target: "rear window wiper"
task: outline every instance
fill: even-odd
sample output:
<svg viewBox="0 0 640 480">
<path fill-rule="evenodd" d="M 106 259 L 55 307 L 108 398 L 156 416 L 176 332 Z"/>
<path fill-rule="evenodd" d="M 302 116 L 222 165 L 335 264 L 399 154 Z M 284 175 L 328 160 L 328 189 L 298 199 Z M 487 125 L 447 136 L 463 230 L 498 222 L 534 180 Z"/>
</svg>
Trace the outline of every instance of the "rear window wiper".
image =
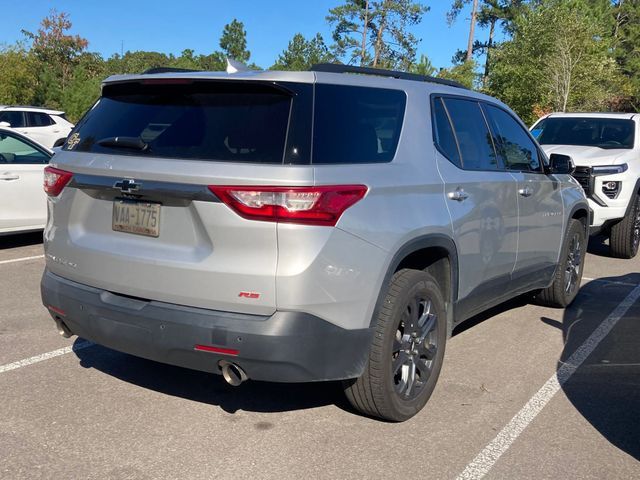
<svg viewBox="0 0 640 480">
<path fill-rule="evenodd" d="M 145 142 L 140 138 L 136 137 L 119 136 L 117 137 L 109 137 L 99 140 L 97 144 L 104 147 L 115 148 L 121 148 L 137 150 L 141 151 L 145 151 L 149 150 L 149 144 Z"/>
</svg>

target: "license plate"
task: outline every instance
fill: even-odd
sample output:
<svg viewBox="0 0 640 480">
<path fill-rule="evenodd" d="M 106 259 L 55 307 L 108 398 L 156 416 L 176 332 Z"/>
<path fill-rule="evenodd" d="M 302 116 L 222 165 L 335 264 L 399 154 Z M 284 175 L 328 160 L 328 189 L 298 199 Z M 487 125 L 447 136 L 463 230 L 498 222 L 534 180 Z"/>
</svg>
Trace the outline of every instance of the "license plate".
<svg viewBox="0 0 640 480">
<path fill-rule="evenodd" d="M 120 200 L 115 200 L 113 204 L 112 223 L 112 230 L 117 231 L 155 237 L 159 237 L 160 204 Z"/>
</svg>

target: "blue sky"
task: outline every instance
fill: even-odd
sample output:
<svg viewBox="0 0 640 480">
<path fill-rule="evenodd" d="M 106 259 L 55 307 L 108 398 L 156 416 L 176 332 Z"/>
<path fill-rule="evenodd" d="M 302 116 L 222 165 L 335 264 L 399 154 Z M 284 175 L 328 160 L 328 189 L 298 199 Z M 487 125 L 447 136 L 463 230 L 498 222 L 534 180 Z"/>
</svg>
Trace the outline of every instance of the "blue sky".
<svg viewBox="0 0 640 480">
<path fill-rule="evenodd" d="M 330 8 L 340 4 L 341 0 L 170 0 L 26 0 L 4 2 L 0 19 L 0 44 L 10 44 L 22 38 L 21 29 L 35 31 L 40 21 L 52 8 L 70 13 L 74 32 L 89 40 L 89 50 L 99 52 L 106 57 L 119 52 L 123 43 L 125 50 L 149 50 L 178 54 L 186 48 L 192 48 L 198 54 L 211 52 L 219 48 L 219 38 L 225 24 L 236 18 L 245 24 L 251 61 L 265 68 L 269 67 L 295 33 L 300 32 L 309 37 L 320 31 L 328 44 L 331 40 L 331 30 L 324 18 Z M 450 0 L 428 0 L 423 2 L 431 8 L 413 32 L 421 40 L 417 54 L 425 53 L 436 67 L 449 67 L 455 50 L 466 48 L 470 10 L 464 11 L 453 26 L 447 26 L 445 14 L 451 4 Z M 484 39 L 488 32 L 476 28 L 476 38 Z"/>
</svg>

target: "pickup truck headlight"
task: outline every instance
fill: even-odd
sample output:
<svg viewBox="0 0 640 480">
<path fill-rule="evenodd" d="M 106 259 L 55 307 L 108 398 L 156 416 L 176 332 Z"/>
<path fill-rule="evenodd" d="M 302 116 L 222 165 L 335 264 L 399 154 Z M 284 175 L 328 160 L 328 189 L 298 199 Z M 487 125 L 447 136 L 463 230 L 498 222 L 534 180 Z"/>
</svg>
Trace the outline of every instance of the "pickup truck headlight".
<svg viewBox="0 0 640 480">
<path fill-rule="evenodd" d="M 619 164 L 621 165 L 601 166 L 596 166 L 592 167 L 592 175 L 608 175 L 617 174 L 625 172 L 628 168 L 628 164 Z"/>
</svg>

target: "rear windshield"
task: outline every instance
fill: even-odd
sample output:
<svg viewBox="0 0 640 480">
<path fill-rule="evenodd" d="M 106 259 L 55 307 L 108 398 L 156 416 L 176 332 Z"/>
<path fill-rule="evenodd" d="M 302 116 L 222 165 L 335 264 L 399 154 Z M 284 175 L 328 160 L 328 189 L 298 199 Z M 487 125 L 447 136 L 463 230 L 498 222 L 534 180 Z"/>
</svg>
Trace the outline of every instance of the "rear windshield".
<svg viewBox="0 0 640 480">
<path fill-rule="evenodd" d="M 406 97 L 404 91 L 339 85 L 280 83 L 202 81 L 158 84 L 148 81 L 106 85 L 100 100 L 80 123 L 65 145 L 65 149 L 74 151 L 216 161 L 277 164 L 287 163 L 304 164 L 332 164 L 389 162 L 395 156 L 405 111 Z"/>
<path fill-rule="evenodd" d="M 187 84 L 142 84 L 136 83 L 113 85 L 106 88 L 101 98 L 85 118 L 65 146 L 68 150 L 127 155 L 147 155 L 158 157 L 261 163 L 282 163 L 284 154 L 291 102 L 291 94 L 262 84 L 245 84 L 238 82 L 196 82 Z"/>
<path fill-rule="evenodd" d="M 635 124 L 632 120 L 626 119 L 598 118 L 572 117 L 550 117 L 539 123 L 532 131 L 540 144 L 591 146 L 607 149 L 633 149 Z"/>
</svg>

